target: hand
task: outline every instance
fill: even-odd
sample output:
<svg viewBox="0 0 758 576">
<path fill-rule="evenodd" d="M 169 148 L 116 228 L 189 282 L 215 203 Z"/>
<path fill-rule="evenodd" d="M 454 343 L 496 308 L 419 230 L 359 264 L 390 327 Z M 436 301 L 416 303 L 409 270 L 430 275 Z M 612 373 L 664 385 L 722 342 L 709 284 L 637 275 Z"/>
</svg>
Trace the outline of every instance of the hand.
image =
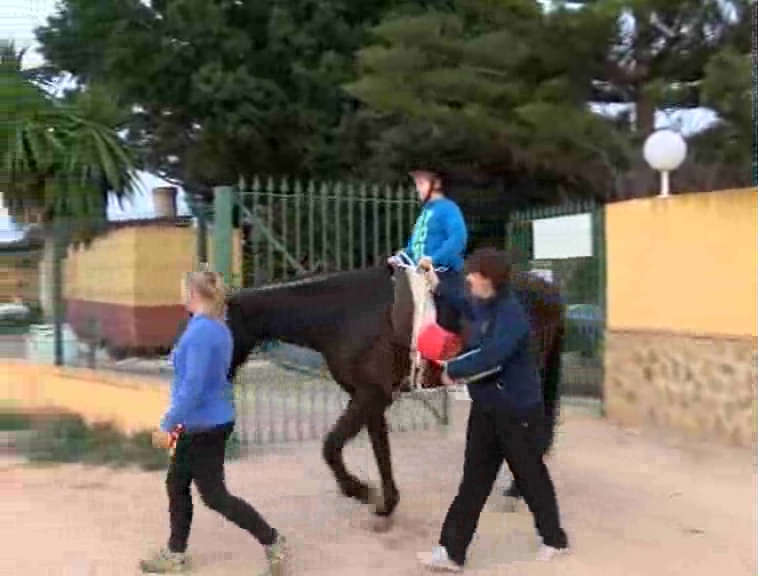
<svg viewBox="0 0 758 576">
<path fill-rule="evenodd" d="M 437 275 L 436 271 L 432 268 L 425 273 L 425 278 L 430 290 L 430 291 L 434 292 L 437 288 L 440 282 L 439 276 Z"/>
<path fill-rule="evenodd" d="M 171 436 L 169 433 L 159 430 L 155 430 L 152 435 L 152 443 L 155 448 L 164 449 L 168 449 L 172 440 Z"/>
<path fill-rule="evenodd" d="M 399 257 L 396 255 L 392 255 L 394 256 L 390 256 L 387 260 L 387 264 L 393 267 L 398 267 L 401 262 Z"/>
<path fill-rule="evenodd" d="M 418 264 L 418 268 L 425 271 L 429 271 L 433 270 L 433 263 L 431 258 L 427 256 L 420 258 Z"/>
<path fill-rule="evenodd" d="M 441 382 L 444 386 L 448 387 L 457 385 L 457 382 L 450 377 L 446 372 L 443 372 L 441 376 Z"/>
</svg>

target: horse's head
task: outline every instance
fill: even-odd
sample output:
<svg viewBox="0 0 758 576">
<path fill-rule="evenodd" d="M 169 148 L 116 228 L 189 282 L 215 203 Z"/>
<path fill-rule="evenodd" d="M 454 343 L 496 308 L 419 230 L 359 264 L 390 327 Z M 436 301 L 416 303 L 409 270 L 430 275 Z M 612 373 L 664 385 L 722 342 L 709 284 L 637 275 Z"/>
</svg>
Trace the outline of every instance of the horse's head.
<svg viewBox="0 0 758 576">
<path fill-rule="evenodd" d="M 233 351 L 229 377 L 233 381 L 239 368 L 256 347 L 269 339 L 269 328 L 264 306 L 259 295 L 247 290 L 242 290 L 234 293 L 227 298 L 227 325 L 232 335 L 233 341 Z"/>
</svg>

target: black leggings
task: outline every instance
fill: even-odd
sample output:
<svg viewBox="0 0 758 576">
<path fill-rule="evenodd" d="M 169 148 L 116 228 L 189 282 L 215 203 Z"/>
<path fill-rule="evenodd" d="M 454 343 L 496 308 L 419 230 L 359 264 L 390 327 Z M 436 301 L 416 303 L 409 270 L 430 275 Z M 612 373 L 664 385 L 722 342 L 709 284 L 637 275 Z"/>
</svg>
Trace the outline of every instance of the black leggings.
<svg viewBox="0 0 758 576">
<path fill-rule="evenodd" d="M 262 517 L 256 510 L 245 501 L 230 494 L 225 485 L 224 472 L 224 464 L 226 443 L 234 428 L 233 422 L 201 432 L 181 435 L 177 443 L 175 455 L 169 467 L 166 482 L 169 500 L 170 525 L 171 533 L 168 546 L 170 551 L 182 553 L 186 552 L 193 514 L 193 505 L 190 488 L 193 480 L 202 500 L 208 507 L 251 534 L 264 546 L 273 544 L 278 534 Z"/>
<path fill-rule="evenodd" d="M 474 401 L 471 406 L 467 429 L 463 476 L 458 492 L 447 513 L 438 544 L 445 547 L 451 559 L 460 565 L 464 564 L 467 550 L 478 525 L 479 517 L 489 495 L 503 461 L 507 463 L 533 515 L 537 531 L 546 545 L 562 549 L 568 545 L 567 537 L 561 526 L 555 491 L 548 471 L 542 459 L 544 427 L 544 417 L 542 408 L 525 417 L 519 417 L 509 411 L 481 406 Z"/>
</svg>

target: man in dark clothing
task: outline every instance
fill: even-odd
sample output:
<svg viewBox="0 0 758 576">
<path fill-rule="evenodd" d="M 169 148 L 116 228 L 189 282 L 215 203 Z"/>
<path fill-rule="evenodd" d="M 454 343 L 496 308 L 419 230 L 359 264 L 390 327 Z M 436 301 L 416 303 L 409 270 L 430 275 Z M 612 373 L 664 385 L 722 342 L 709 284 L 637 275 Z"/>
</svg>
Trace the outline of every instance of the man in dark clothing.
<svg viewBox="0 0 758 576">
<path fill-rule="evenodd" d="M 449 385 L 457 381 L 466 381 L 472 402 L 467 430 L 463 477 L 457 494 L 445 518 L 438 545 L 424 564 L 431 569 L 462 572 L 466 557 L 466 552 L 476 530 L 480 514 L 490 494 L 503 460 L 507 463 L 533 515 L 542 543 L 537 559 L 546 560 L 568 550 L 568 539 L 561 526 L 554 487 L 542 457 L 545 431 L 545 417 L 540 383 L 538 378 L 528 315 L 510 288 L 510 267 L 504 253 L 493 249 L 483 249 L 473 254 L 466 263 L 466 277 L 473 299 L 469 301 L 439 283 L 433 271 L 428 272 L 431 287 L 466 316 L 471 326 L 464 353 L 444 363 L 443 381 Z"/>
</svg>

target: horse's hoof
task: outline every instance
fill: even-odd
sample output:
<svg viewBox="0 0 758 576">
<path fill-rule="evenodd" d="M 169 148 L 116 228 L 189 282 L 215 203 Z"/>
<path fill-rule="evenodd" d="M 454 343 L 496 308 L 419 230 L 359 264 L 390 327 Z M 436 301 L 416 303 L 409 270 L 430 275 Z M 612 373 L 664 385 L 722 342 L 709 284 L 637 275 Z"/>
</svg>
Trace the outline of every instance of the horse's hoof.
<svg viewBox="0 0 758 576">
<path fill-rule="evenodd" d="M 378 488 L 370 484 L 367 487 L 366 495 L 367 493 L 366 501 L 363 503 L 377 509 L 382 506 L 383 502 L 382 494 Z"/>
<path fill-rule="evenodd" d="M 377 503 L 374 507 L 374 514 L 379 517 L 389 517 L 393 514 L 399 503 L 400 497 L 399 491 L 395 490 L 384 496 L 383 500 Z"/>
<path fill-rule="evenodd" d="M 393 516 L 384 516 L 372 515 L 368 521 L 367 526 L 369 530 L 375 533 L 384 533 L 388 532 L 391 528 L 393 524 Z"/>
</svg>

